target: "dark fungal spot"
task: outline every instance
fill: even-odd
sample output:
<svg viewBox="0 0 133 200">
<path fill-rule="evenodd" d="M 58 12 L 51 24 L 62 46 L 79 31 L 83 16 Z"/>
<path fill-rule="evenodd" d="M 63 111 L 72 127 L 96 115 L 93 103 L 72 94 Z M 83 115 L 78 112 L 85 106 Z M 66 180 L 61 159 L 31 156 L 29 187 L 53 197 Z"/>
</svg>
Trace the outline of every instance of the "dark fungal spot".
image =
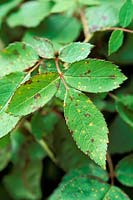
<svg viewBox="0 0 133 200">
<path fill-rule="evenodd" d="M 75 132 L 71 130 L 70 129 L 70 133 L 73 134 Z"/>
<path fill-rule="evenodd" d="M 91 140 L 92 144 L 94 141 L 93 137 Z"/>
<path fill-rule="evenodd" d="M 83 74 L 86 75 L 90 74 L 90 72 L 92 71 L 88 70 Z"/>
<path fill-rule="evenodd" d="M 109 77 L 112 79 L 116 78 L 116 75 L 110 75 Z"/>
<path fill-rule="evenodd" d="M 75 106 L 77 107 L 78 105 L 76 102 Z"/>
<path fill-rule="evenodd" d="M 24 83 L 25 84 L 31 84 L 32 82 L 32 80 L 29 80 Z"/>
<path fill-rule="evenodd" d="M 14 54 L 18 56 L 19 54 L 19 52 L 15 49 L 14 51 L 13 49 L 13 54 Z"/>
<path fill-rule="evenodd" d="M 23 50 L 26 50 L 26 44 L 23 44 L 22 47 Z"/>
<path fill-rule="evenodd" d="M 69 96 L 69 98 L 72 102 L 73 101 L 73 97 Z"/>
<path fill-rule="evenodd" d="M 86 113 L 83 115 L 86 117 L 90 117 L 90 114 Z"/>
<path fill-rule="evenodd" d="M 34 96 L 34 100 L 35 98 L 36 100 L 40 99 L 41 95 L 38 93 Z"/>
</svg>

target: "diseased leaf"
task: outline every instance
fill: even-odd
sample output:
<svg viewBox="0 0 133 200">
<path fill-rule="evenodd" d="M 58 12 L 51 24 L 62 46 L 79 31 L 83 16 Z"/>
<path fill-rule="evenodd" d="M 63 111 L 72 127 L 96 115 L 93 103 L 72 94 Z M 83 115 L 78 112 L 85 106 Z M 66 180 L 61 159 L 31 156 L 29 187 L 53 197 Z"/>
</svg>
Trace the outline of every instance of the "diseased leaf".
<svg viewBox="0 0 133 200">
<path fill-rule="evenodd" d="M 23 71 L 31 67 L 37 62 L 39 57 L 38 56 L 34 50 L 31 46 L 21 42 L 16 42 L 11 44 L 0 52 L 0 77 L 1 77 L 7 74 L 14 72 Z"/>
<path fill-rule="evenodd" d="M 74 43 L 72 43 L 67 45 L 60 49 L 59 55 L 59 59 L 63 61 L 63 62 L 72 63 L 76 61 L 79 61 L 84 59 L 88 56 L 90 52 L 93 47 L 94 46 L 88 43 L 84 43 L 76 42 Z"/>
<path fill-rule="evenodd" d="M 87 96 L 74 89 L 69 89 L 69 90 L 66 94 L 66 96 L 64 106 L 64 111 L 66 122 L 78 147 L 79 148 L 87 155 L 98 164 L 102 167 L 105 168 L 106 153 L 108 140 L 108 135 L 107 137 L 108 130 L 104 119 L 101 113 L 100 112 L 94 105 Z"/>
<path fill-rule="evenodd" d="M 129 125 L 132 127 L 133 127 L 133 95 L 128 95 L 130 96 L 126 95 L 128 96 L 124 96 L 118 97 L 118 99 L 116 101 L 116 108 L 119 113 L 121 118 Z"/>
<path fill-rule="evenodd" d="M 129 126 L 118 116 L 117 116 L 115 120 L 113 122 L 109 130 L 109 152 L 112 154 L 120 154 L 129 152 L 133 150 L 133 129 Z M 122 145 L 123 144 L 125 145 Z"/>
<path fill-rule="evenodd" d="M 108 191 L 105 195 L 103 199 L 104 200 L 130 200 L 130 199 L 127 195 L 127 194 L 123 192 L 125 191 L 123 191 L 119 188 L 115 186 L 111 186 Z"/>
<path fill-rule="evenodd" d="M 24 75 L 26 75 L 22 72 L 15 72 L 17 73 L 12 73 L 1 78 L 0 79 L 0 113 L 5 109 L 10 99 L 14 93 L 17 88 L 23 80 L 24 79 Z"/>
<path fill-rule="evenodd" d="M 47 74 L 43 74 L 37 75 L 32 78 L 25 83 L 20 86 L 16 91 L 13 97 L 12 98 L 7 110 L 7 111 L 15 116 L 21 116 L 26 115 L 33 112 L 43 106 L 53 97 L 56 92 L 58 87 L 58 83 L 59 79 L 58 74 L 54 73 L 45 73 Z"/>
<path fill-rule="evenodd" d="M 122 7 L 121 8 L 119 14 L 119 22 L 122 27 L 126 27 L 131 23 L 133 16 L 133 4 L 132 0 L 126 0 Z"/>
<path fill-rule="evenodd" d="M 131 154 L 127 156 L 126 157 L 119 161 L 116 167 L 115 173 L 117 178 L 122 184 L 126 186 L 133 187 L 133 154 Z"/>
<path fill-rule="evenodd" d="M 90 174 L 89 167 L 84 167 L 80 169 L 73 170 L 66 175 L 62 180 L 62 181 L 58 187 L 54 192 L 49 198 L 49 200 L 59 200 L 57 199 L 64 200 L 69 199 L 74 200 L 78 200 L 82 199 L 89 200 L 129 200 L 129 197 L 119 188 L 115 186 L 111 186 L 102 180 L 100 176 L 99 178 L 97 175 L 93 177 L 93 174 Z"/>
<path fill-rule="evenodd" d="M 82 177 L 76 176 L 66 181 L 62 181 L 62 182 L 50 197 L 49 200 L 65 200 L 69 199 L 74 200 L 82 200 L 80 199 L 89 200 L 96 200 L 103 199 L 105 195 L 108 191 L 109 189 L 109 185 L 102 182 L 97 182 L 99 181 L 92 179 L 87 178 L 89 177 L 80 176 Z"/>
<path fill-rule="evenodd" d="M 102 30 L 103 29 L 107 27 L 115 26 L 118 22 L 118 18 L 119 8 L 121 4 L 121 1 L 103 1 L 103 3 L 101 3 L 101 5 L 89 7 L 85 10 L 85 14 L 87 22 L 88 22 L 88 26 L 89 30 L 91 33 Z"/>
<path fill-rule="evenodd" d="M 33 162 L 29 163 L 28 162 L 26 166 L 19 166 L 13 168 L 12 172 L 4 177 L 4 184 L 7 190 L 13 199 L 17 200 L 20 199 L 29 199 L 34 200 L 39 199 L 41 198 L 40 179 L 41 179 L 42 167 L 41 161 L 37 161 L 39 162 Z"/>
<path fill-rule="evenodd" d="M 53 45 L 49 40 L 44 38 L 34 37 L 35 38 L 31 38 L 31 40 L 28 40 L 28 43 L 35 49 L 37 53 L 40 57 L 49 59 L 54 58 L 54 52 Z"/>
<path fill-rule="evenodd" d="M 109 47 L 108 54 L 110 55 L 118 50 L 121 46 L 123 42 L 124 36 L 123 31 L 119 30 L 114 30 L 116 31 L 113 31 L 110 37 L 109 42 Z"/>
<path fill-rule="evenodd" d="M 14 127 L 15 129 L 15 127 L 20 119 L 19 117 L 15 117 L 8 114 L 4 112 L 3 111 L 0 115 L 0 138 L 4 136 L 10 132 Z"/>
<path fill-rule="evenodd" d="M 66 82 L 73 87 L 78 88 L 76 89 L 81 90 L 87 92 L 91 92 L 95 93 L 102 92 L 106 92 L 114 89 L 119 87 L 119 86 L 126 78 L 120 71 L 117 66 L 109 62 L 103 60 L 93 59 L 89 59 L 77 62 L 76 62 L 70 65 L 70 66 L 64 75 Z"/>
<path fill-rule="evenodd" d="M 52 2 L 50 1 L 29 1 L 31 2 L 27 2 L 23 3 L 19 10 L 13 13 L 7 18 L 7 22 L 10 27 L 20 26 L 31 27 L 36 27 L 43 19 L 49 15 L 52 7 Z"/>
</svg>

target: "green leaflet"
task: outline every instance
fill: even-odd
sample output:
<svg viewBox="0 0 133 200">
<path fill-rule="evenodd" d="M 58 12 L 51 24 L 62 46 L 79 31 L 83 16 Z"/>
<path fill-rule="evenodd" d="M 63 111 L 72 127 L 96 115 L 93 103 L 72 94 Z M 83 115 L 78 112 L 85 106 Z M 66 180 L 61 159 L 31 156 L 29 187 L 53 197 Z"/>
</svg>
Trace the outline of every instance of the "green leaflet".
<svg viewBox="0 0 133 200">
<path fill-rule="evenodd" d="M 103 29 L 107 27 L 115 26 L 118 22 L 118 18 L 119 8 L 121 4 L 120 0 L 117 3 L 116 0 L 114 2 L 110 1 L 102 1 L 104 2 L 100 4 L 102 5 L 95 6 L 91 6 L 86 9 L 85 12 L 86 19 L 88 23 L 89 30 L 91 33 L 102 30 Z"/>
<path fill-rule="evenodd" d="M 119 113 L 121 118 L 129 125 L 132 127 L 133 127 L 133 95 L 128 95 L 126 96 L 122 96 L 117 98 L 119 99 L 116 99 L 116 108 Z"/>
<path fill-rule="evenodd" d="M 5 109 L 10 99 L 19 85 L 20 85 L 24 78 L 25 74 L 22 72 L 15 72 L 17 73 L 12 73 L 1 78 L 0 81 L 0 113 Z"/>
<path fill-rule="evenodd" d="M 110 185 L 101 182 L 101 183 L 96 180 L 92 179 L 87 178 L 89 177 L 81 176 L 76 176 L 64 182 L 63 180 L 62 182 L 59 186 L 50 197 L 49 200 L 69 200 L 67 199 L 76 200 L 82 200 L 80 199 L 87 200 L 96 200 L 103 199 L 104 195 L 108 192 L 109 186 Z"/>
<path fill-rule="evenodd" d="M 3 111 L 0 115 L 0 138 L 4 136 L 12 130 L 17 124 L 20 119 L 19 117 L 15 117 L 8 114 L 4 112 Z"/>
<path fill-rule="evenodd" d="M 122 190 L 117 187 L 113 186 L 111 186 L 105 182 L 101 179 L 101 181 L 96 175 L 93 179 L 93 175 L 88 174 L 89 172 L 89 168 L 85 167 L 87 168 L 77 169 L 72 171 L 65 176 L 62 181 L 58 187 L 54 192 L 49 198 L 49 200 L 59 200 L 57 199 L 64 200 L 70 199 L 73 200 L 82 200 L 80 199 L 87 200 L 129 200 L 129 198 Z M 90 175 L 91 177 L 88 176 Z"/>
<path fill-rule="evenodd" d="M 31 46 L 21 42 L 16 42 L 11 44 L 0 52 L 0 77 L 1 77 L 7 74 L 14 72 L 23 71 L 34 65 L 38 60 L 38 56 L 35 51 Z"/>
<path fill-rule="evenodd" d="M 7 110 L 7 111 L 15 116 L 21 116 L 26 115 L 33 112 L 43 106 L 53 97 L 57 90 L 58 86 L 58 78 L 59 80 L 58 74 L 54 73 L 46 73 L 44 74 L 36 75 L 28 81 L 19 87 L 12 98 Z"/>
<path fill-rule="evenodd" d="M 7 22 L 9 26 L 13 27 L 21 25 L 27 27 L 36 27 L 43 19 L 49 15 L 52 7 L 52 2 L 48 1 L 32 1 L 22 4 L 22 5 L 19 10 L 13 13 L 7 18 Z"/>
<path fill-rule="evenodd" d="M 108 139 L 107 135 L 108 131 L 105 121 L 101 113 L 100 112 L 90 100 L 87 96 L 82 93 L 78 92 L 78 91 L 73 89 L 69 89 L 69 90 L 66 94 L 66 96 L 64 104 L 64 111 L 66 122 L 78 147 L 79 148 L 87 155 L 98 164 L 102 167 L 105 168 L 106 153 L 107 147 Z"/>
<path fill-rule="evenodd" d="M 110 55 L 118 50 L 121 46 L 123 42 L 124 36 L 123 31 L 119 30 L 114 30 L 116 31 L 113 31 L 110 37 L 109 42 L 109 47 L 108 54 Z"/>
<path fill-rule="evenodd" d="M 131 23 L 133 16 L 133 5 L 132 0 L 126 0 L 122 7 L 121 8 L 119 14 L 119 23 L 122 27 L 126 27 Z"/>
<path fill-rule="evenodd" d="M 119 87 L 119 86 L 126 78 L 121 72 L 116 65 L 113 64 L 109 62 L 103 60 L 93 59 L 89 59 L 77 62 L 76 62 L 70 65 L 69 69 L 64 73 L 64 76 L 67 83 L 73 87 L 78 88 L 76 89 L 81 90 L 87 92 L 91 92 L 95 93 L 100 92 L 106 92 L 114 89 Z"/>
<path fill-rule="evenodd" d="M 54 54 L 53 44 L 50 42 L 50 40 L 44 38 L 34 37 L 35 38 L 31 38 L 26 42 L 28 43 L 35 49 L 37 53 L 40 57 L 50 59 L 55 57 Z"/>
<path fill-rule="evenodd" d="M 10 116 L 10 115 L 5 113 L 5 109 L 7 108 L 9 102 L 15 91 L 20 85 L 26 78 L 24 73 L 22 72 L 16 72 L 5 76 L 0 79 L 0 137 L 2 137 L 11 131 L 17 124 L 20 118 L 18 117 Z"/>
<path fill-rule="evenodd" d="M 131 187 L 133 187 L 133 154 L 131 154 L 127 156 L 120 161 L 119 162 L 117 165 L 115 172 L 117 179 L 124 185 Z"/>
<path fill-rule="evenodd" d="M 130 200 L 130 198 L 126 195 L 128 194 L 126 194 L 119 188 L 115 186 L 111 186 L 108 191 L 105 195 L 103 199 L 101 200 Z"/>
<path fill-rule="evenodd" d="M 41 194 L 40 183 L 42 171 L 42 165 L 41 161 L 33 162 L 28 162 L 26 166 L 18 166 L 17 164 L 17 168 L 15 165 L 14 167 L 10 174 L 6 175 L 4 178 L 4 185 L 11 196 L 12 198 L 16 200 L 21 199 L 28 199 L 32 200 L 41 199 Z"/>
<path fill-rule="evenodd" d="M 76 43 L 72 43 L 67 45 L 60 49 L 59 55 L 59 59 L 63 61 L 63 62 L 72 63 L 76 61 L 79 61 L 85 59 L 88 55 L 93 47 L 94 46 L 88 43 L 75 42 Z"/>
</svg>

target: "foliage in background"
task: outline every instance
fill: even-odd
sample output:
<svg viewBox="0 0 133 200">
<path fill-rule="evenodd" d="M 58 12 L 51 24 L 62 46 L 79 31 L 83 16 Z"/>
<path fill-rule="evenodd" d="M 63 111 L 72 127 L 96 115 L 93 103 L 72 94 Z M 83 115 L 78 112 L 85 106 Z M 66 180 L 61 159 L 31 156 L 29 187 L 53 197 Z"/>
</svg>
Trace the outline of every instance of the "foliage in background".
<svg viewBox="0 0 133 200">
<path fill-rule="evenodd" d="M 38 200 L 42 199 L 57 200 L 86 200 L 116 200 L 123 200 L 132 199 L 133 195 L 130 189 L 133 185 L 133 80 L 130 72 L 130 68 L 133 63 L 132 51 L 133 35 L 133 0 L 70 0 L 34 0 L 30 1 L 14 0 L 2 0 L 0 6 L 0 120 L 0 198 L 6 200 L 6 199 L 19 200 Z M 46 189 L 47 179 L 51 181 L 51 185 L 56 182 L 55 186 L 51 188 Z M 50 161 L 46 162 L 49 156 Z M 65 176 L 60 180 L 62 176 L 61 173 Z"/>
</svg>

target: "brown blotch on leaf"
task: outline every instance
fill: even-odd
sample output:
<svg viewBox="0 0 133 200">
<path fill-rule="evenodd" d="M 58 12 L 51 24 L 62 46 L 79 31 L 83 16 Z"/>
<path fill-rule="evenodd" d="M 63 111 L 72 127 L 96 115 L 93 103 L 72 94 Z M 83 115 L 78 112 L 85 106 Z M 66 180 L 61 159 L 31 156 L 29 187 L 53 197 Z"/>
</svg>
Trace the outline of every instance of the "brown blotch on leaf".
<svg viewBox="0 0 133 200">
<path fill-rule="evenodd" d="M 73 97 L 69 96 L 69 98 L 72 102 L 73 101 Z"/>
<path fill-rule="evenodd" d="M 83 115 L 86 117 L 90 117 L 90 114 L 86 113 Z"/>
<path fill-rule="evenodd" d="M 87 75 L 91 73 L 90 72 L 92 71 L 88 70 L 83 74 Z"/>
<path fill-rule="evenodd" d="M 22 47 L 23 50 L 26 50 L 26 44 L 23 44 Z"/>
<path fill-rule="evenodd" d="M 110 75 L 109 77 L 112 79 L 116 78 L 116 75 Z"/>
<path fill-rule="evenodd" d="M 35 98 L 36 100 L 40 99 L 41 95 L 38 93 L 34 96 L 34 100 Z"/>
<path fill-rule="evenodd" d="M 73 134 L 75 132 L 71 130 L 70 129 L 70 133 Z"/>
<path fill-rule="evenodd" d="M 18 55 L 16 56 L 20 55 L 18 51 L 15 49 L 13 52 L 13 54 Z"/>
<path fill-rule="evenodd" d="M 31 84 L 32 82 L 32 80 L 29 80 L 24 83 L 25 84 Z"/>
<path fill-rule="evenodd" d="M 91 140 L 92 144 L 94 141 L 93 137 Z"/>
</svg>

